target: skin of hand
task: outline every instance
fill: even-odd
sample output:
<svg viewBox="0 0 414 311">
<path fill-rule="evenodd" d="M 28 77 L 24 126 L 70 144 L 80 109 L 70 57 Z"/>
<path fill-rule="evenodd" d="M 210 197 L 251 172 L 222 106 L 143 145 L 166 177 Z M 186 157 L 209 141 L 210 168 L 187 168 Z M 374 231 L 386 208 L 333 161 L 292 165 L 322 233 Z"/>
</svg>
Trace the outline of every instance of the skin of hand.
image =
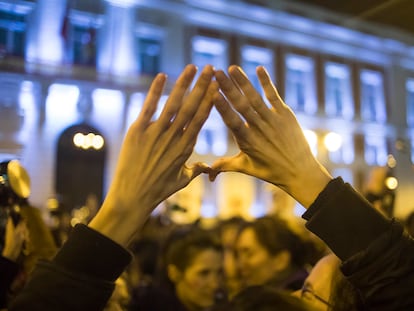
<svg viewBox="0 0 414 311">
<path fill-rule="evenodd" d="M 222 158 L 213 163 L 209 179 L 213 181 L 220 172 L 232 171 L 244 173 L 262 179 L 279 187 L 289 194 L 306 208 L 310 206 L 332 178 L 325 168 L 321 165 L 313 155 L 301 128 L 293 112 L 282 100 L 264 67 L 260 66 L 257 69 L 257 74 L 271 108 L 267 106 L 264 100 L 254 87 L 240 67 L 234 65 L 229 67 L 228 76 L 221 70 L 216 71 L 215 76 L 221 91 L 216 93 L 214 104 L 228 127 L 231 131 L 241 151 L 235 156 Z"/>
<path fill-rule="evenodd" d="M 166 74 L 159 74 L 154 78 L 138 118 L 133 122 L 128 130 L 123 142 L 113 180 L 103 204 L 96 216 L 88 225 L 126 248 L 130 240 L 140 229 L 152 211 L 159 203 L 187 185 L 198 175 L 209 172 L 209 167 L 203 163 L 195 163 L 190 166 L 185 164 L 192 153 L 200 130 L 208 116 L 213 105 L 212 100 L 214 96 L 218 91 L 218 83 L 212 80 L 214 73 L 214 68 L 208 65 L 204 67 L 193 88 L 189 89 L 198 69 L 194 65 L 188 65 L 178 78 L 158 119 L 152 120 L 162 93 L 166 80 Z"/>
<path fill-rule="evenodd" d="M 27 240 L 29 236 L 27 226 L 24 220 L 20 221 L 16 226 L 14 225 L 11 217 L 9 217 L 7 221 L 5 235 L 5 243 L 2 252 L 2 256 L 15 263 L 22 251 L 24 244 Z"/>
</svg>

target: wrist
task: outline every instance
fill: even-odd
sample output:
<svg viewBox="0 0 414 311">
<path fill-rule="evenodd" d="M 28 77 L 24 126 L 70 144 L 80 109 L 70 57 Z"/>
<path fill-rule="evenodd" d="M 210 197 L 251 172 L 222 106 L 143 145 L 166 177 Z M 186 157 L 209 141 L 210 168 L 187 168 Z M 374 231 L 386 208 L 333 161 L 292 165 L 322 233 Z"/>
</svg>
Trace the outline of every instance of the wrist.
<svg viewBox="0 0 414 311">
<path fill-rule="evenodd" d="M 139 202 L 135 204 L 137 206 L 124 205 L 120 202 L 114 202 L 108 195 L 97 214 L 88 225 L 91 228 L 104 235 L 120 245 L 126 248 L 137 232 L 142 228 L 146 221 L 152 210 L 144 208 Z"/>
<path fill-rule="evenodd" d="M 289 188 L 289 192 L 291 196 L 297 200 L 301 205 L 307 209 L 316 199 L 320 193 L 324 190 L 327 185 L 333 178 L 328 172 L 325 168 L 318 163 L 316 163 L 316 167 L 312 169 L 306 169 L 301 172 L 300 176 L 294 178 Z"/>
</svg>

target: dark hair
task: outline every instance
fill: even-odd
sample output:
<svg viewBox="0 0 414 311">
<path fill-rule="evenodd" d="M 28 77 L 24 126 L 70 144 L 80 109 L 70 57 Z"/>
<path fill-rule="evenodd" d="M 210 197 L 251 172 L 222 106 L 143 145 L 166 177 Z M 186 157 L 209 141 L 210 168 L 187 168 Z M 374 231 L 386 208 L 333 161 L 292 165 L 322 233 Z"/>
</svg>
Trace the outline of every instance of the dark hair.
<svg viewBox="0 0 414 311">
<path fill-rule="evenodd" d="M 222 220 L 221 219 L 217 226 L 217 231 L 220 232 L 221 232 L 227 229 L 227 228 L 231 228 L 236 227 L 234 228 L 239 228 L 245 225 L 247 222 L 244 218 L 237 216 L 226 219 Z"/>
<path fill-rule="evenodd" d="M 336 269 L 331 281 L 331 292 L 329 300 L 331 307 L 328 309 L 331 311 L 363 311 L 367 310 L 364 305 L 363 300 L 358 290 L 353 285 L 342 273 L 339 269 Z"/>
<path fill-rule="evenodd" d="M 288 311 L 305 311 L 309 309 L 305 303 L 300 299 L 291 295 L 291 293 L 263 285 L 254 286 L 248 287 L 241 291 L 227 304 L 216 309 L 216 311 L 275 311 L 279 310 Z"/>
<path fill-rule="evenodd" d="M 172 232 L 165 242 L 162 256 L 160 264 L 160 281 L 162 285 L 173 286 L 172 282 L 168 278 L 166 268 L 167 270 L 168 265 L 174 265 L 181 271 L 183 271 L 192 264 L 195 257 L 201 252 L 205 250 L 211 249 L 221 253 L 223 251 L 220 242 L 214 234 L 210 231 L 204 230 L 194 226 L 178 228 Z"/>
<path fill-rule="evenodd" d="M 148 276 L 155 276 L 156 273 L 158 256 L 160 252 L 160 245 L 159 241 L 154 238 L 145 237 L 140 239 L 133 242 L 130 248 L 136 259 L 141 273 Z"/>
<path fill-rule="evenodd" d="M 292 231 L 284 220 L 275 217 L 267 216 L 257 218 L 257 219 L 242 226 L 239 232 L 239 236 L 244 230 L 250 228 L 253 230 L 258 241 L 272 256 L 283 250 L 289 251 L 291 258 L 291 263 L 298 267 L 302 267 L 306 260 L 307 249 L 304 242 L 302 240 L 297 234 Z"/>
</svg>

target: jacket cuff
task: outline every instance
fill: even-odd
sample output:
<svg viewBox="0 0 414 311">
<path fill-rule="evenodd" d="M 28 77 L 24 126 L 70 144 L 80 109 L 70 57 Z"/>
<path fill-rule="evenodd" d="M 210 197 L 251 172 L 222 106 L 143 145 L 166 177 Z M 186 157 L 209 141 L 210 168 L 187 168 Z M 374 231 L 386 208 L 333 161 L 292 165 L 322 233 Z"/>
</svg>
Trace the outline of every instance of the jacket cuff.
<svg viewBox="0 0 414 311">
<path fill-rule="evenodd" d="M 87 275 L 112 282 L 116 280 L 122 273 L 126 267 L 130 262 L 132 258 L 131 254 L 124 248 L 107 237 L 94 230 L 87 226 L 82 224 L 77 224 L 73 229 L 69 238 L 62 247 L 53 260 L 57 264 L 71 271 Z"/>
<path fill-rule="evenodd" d="M 344 261 L 365 248 L 380 235 L 390 228 L 391 221 L 383 216 L 371 206 L 369 202 L 364 198 L 348 184 L 339 177 L 330 181 L 323 191 L 319 195 L 315 201 L 303 215 L 302 217 L 307 220 L 306 227 L 323 240 L 340 259 Z"/>
</svg>

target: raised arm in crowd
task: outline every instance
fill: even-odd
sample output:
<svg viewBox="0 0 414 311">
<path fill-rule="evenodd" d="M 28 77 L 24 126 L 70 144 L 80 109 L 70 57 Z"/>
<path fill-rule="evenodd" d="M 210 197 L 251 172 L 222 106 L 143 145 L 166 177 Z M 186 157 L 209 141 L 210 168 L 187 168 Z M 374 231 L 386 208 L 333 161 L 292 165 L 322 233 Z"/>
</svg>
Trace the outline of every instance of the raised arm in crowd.
<svg viewBox="0 0 414 311">
<path fill-rule="evenodd" d="M 209 65 L 204 68 L 194 87 L 190 87 L 196 74 L 196 66 L 188 65 L 179 77 L 159 118 L 152 120 L 166 80 L 165 74 L 159 74 L 151 85 L 142 110 L 134 123 L 130 126 L 123 143 L 114 177 L 105 200 L 98 213 L 88 226 L 78 224 L 68 240 L 53 260 L 38 265 L 25 289 L 15 300 L 9 310 L 102 310 L 114 287 L 114 282 L 132 258 L 127 250 L 129 242 L 141 228 L 152 211 L 158 204 L 180 189 L 201 173 L 209 173 L 211 181 L 220 173 L 231 171 L 244 173 L 267 181 L 283 189 L 307 209 L 303 216 L 307 221 L 307 228 L 323 239 L 343 263 L 341 268 L 344 274 L 361 293 L 368 310 L 414 310 L 414 298 L 412 286 L 414 282 L 414 242 L 404 235 L 401 225 L 385 218 L 373 209 L 368 202 L 349 185 L 344 183 L 341 178 L 333 178 L 314 157 L 292 110 L 282 101 L 264 68 L 259 67 L 257 73 L 271 107 L 269 108 L 239 67 L 231 66 L 228 72 L 216 71 Z M 236 156 L 220 159 L 210 167 L 203 163 L 186 164 L 194 147 L 199 132 L 211 109 L 214 104 L 239 145 L 240 151 Z"/>
</svg>

